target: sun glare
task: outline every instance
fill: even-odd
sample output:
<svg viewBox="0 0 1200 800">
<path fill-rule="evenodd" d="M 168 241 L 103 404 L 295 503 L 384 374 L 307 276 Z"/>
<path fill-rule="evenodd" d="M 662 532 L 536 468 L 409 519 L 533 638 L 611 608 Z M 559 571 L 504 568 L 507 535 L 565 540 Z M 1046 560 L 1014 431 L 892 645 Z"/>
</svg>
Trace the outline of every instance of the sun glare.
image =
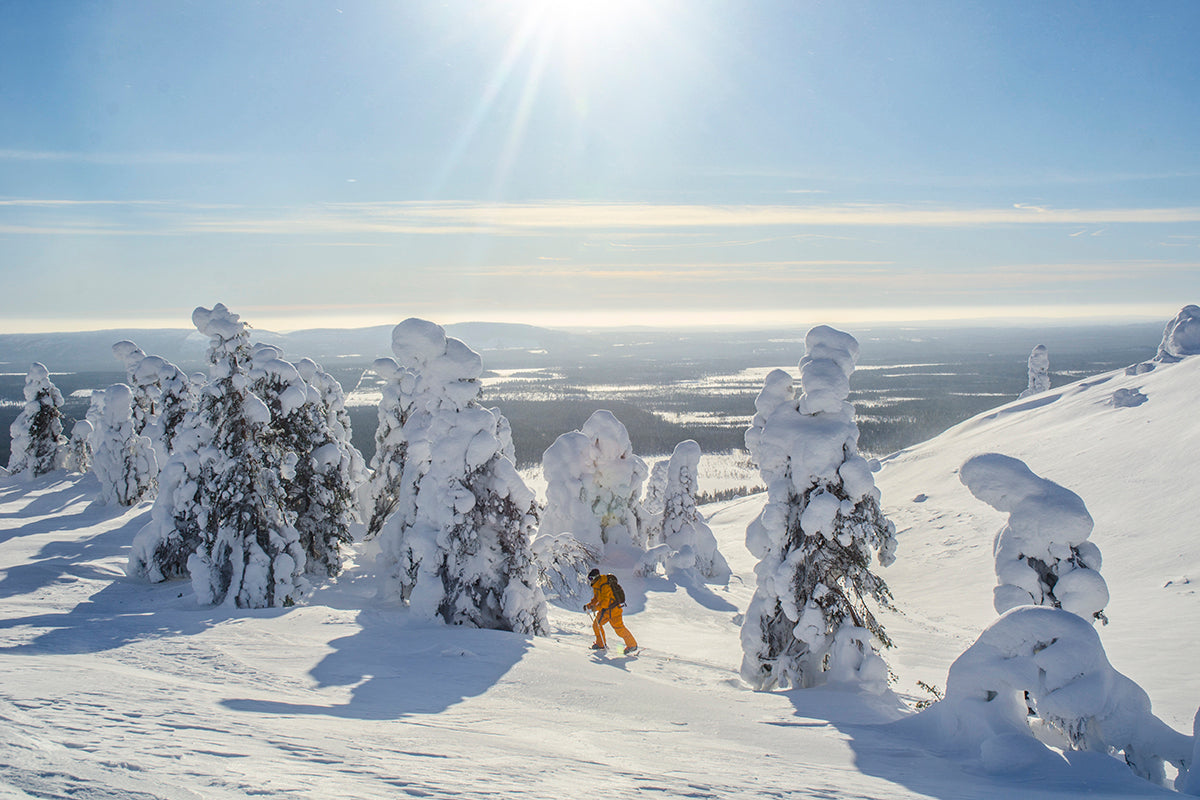
<svg viewBox="0 0 1200 800">
<path fill-rule="evenodd" d="M 636 25 L 637 19 L 646 7 L 645 3 L 632 2 L 628 0 L 608 0 L 602 3 L 591 0 L 531 0 L 528 13 L 530 18 L 536 20 L 542 35 L 551 37 L 564 44 L 588 44 L 627 31 Z"/>
</svg>

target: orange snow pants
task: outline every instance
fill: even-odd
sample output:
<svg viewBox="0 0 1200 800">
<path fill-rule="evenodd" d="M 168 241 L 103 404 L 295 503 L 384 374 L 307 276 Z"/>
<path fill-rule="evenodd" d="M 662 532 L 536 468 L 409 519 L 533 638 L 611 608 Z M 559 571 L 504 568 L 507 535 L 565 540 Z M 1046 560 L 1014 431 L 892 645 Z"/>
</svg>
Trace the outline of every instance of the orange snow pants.
<svg viewBox="0 0 1200 800">
<path fill-rule="evenodd" d="M 607 646 L 605 633 L 603 627 L 605 623 L 610 623 L 615 633 L 623 639 L 627 647 L 636 647 L 637 643 L 630 631 L 624 626 L 622 610 L 619 606 L 614 606 L 598 613 L 594 619 L 593 626 L 596 638 L 596 644 L 605 647 Z"/>
</svg>

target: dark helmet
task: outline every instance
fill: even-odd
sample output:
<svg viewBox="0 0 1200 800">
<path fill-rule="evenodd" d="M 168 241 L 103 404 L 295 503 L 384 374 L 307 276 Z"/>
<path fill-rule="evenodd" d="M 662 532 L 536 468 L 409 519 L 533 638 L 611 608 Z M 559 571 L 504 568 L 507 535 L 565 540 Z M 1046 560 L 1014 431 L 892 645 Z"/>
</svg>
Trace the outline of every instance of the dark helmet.
<svg viewBox="0 0 1200 800">
<path fill-rule="evenodd" d="M 587 577 L 589 581 L 593 581 L 601 575 L 600 571 L 594 568 L 589 572 Z"/>
</svg>

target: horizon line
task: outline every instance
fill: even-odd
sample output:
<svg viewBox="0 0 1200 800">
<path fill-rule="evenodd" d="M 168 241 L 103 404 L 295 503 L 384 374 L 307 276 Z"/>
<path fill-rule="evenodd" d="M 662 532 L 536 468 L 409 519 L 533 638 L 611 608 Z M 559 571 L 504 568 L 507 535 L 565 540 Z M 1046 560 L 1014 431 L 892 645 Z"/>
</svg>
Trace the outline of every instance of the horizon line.
<svg viewBox="0 0 1200 800">
<path fill-rule="evenodd" d="M 255 331 L 282 334 L 311 330 L 356 330 L 393 325 L 412 316 L 428 319 L 444 326 L 470 323 L 520 325 L 563 330 L 611 329 L 746 330 L 810 327 L 821 324 L 866 327 L 1006 327 L 1030 325 L 1068 327 L 1109 323 L 1114 325 L 1171 320 L 1181 307 L 1166 303 L 1142 303 L 1134 304 L 1082 304 L 979 306 L 735 310 L 708 309 L 668 312 L 657 309 L 585 310 L 579 309 L 527 310 L 498 314 L 486 311 L 415 308 L 397 313 L 379 307 L 282 307 L 248 306 L 232 309 Z M 0 319 L 0 336 L 160 330 L 196 332 L 190 324 L 190 313 L 174 317 L 17 318 Z"/>
</svg>

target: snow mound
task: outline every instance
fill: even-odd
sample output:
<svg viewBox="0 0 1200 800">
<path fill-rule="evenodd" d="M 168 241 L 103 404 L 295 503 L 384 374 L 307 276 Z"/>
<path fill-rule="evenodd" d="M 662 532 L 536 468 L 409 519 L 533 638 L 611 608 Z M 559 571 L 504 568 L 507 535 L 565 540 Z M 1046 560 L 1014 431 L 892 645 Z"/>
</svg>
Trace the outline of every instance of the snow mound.
<svg viewBox="0 0 1200 800">
<path fill-rule="evenodd" d="M 945 697 L 913 720 L 898 723 L 898 728 L 927 729 L 941 745 L 960 751 L 974 750 L 989 772 L 1018 771 L 1053 755 L 1037 742 L 1033 725 L 1039 737 L 1064 749 L 1120 753 L 1136 774 L 1163 786 L 1166 782 L 1164 762 L 1172 763 L 1185 774 L 1192 758 L 1192 737 L 1176 732 L 1152 713 L 1149 696 L 1137 684 L 1111 666 L 1095 629 L 1076 615 L 1052 608 L 1023 607 L 1011 610 L 999 618 L 951 665 Z"/>
<path fill-rule="evenodd" d="M 1171 320 L 1166 325 L 1158 351 L 1157 360 L 1166 362 L 1177 361 L 1185 356 L 1200 354 L 1200 305 L 1187 305 Z"/>
</svg>

